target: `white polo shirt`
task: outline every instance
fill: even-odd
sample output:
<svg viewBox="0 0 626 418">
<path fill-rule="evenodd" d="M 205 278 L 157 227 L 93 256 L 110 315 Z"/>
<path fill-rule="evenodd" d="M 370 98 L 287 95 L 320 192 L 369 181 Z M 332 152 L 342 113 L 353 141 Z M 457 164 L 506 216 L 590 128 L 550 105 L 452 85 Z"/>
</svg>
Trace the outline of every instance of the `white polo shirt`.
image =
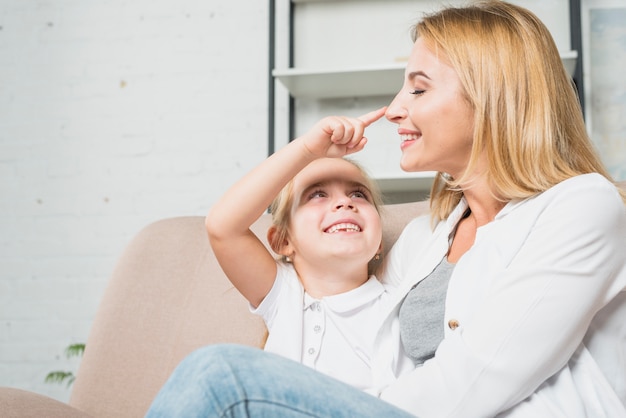
<svg viewBox="0 0 626 418">
<path fill-rule="evenodd" d="M 264 350 L 279 354 L 361 389 L 366 390 L 372 387 L 372 354 L 375 335 L 389 307 L 389 294 L 375 276 L 371 276 L 368 281 L 361 286 L 346 293 L 314 299 L 305 292 L 292 265 L 278 263 L 278 273 L 273 287 L 259 306 L 251 312 L 262 316 L 269 330 L 269 336 Z"/>
</svg>

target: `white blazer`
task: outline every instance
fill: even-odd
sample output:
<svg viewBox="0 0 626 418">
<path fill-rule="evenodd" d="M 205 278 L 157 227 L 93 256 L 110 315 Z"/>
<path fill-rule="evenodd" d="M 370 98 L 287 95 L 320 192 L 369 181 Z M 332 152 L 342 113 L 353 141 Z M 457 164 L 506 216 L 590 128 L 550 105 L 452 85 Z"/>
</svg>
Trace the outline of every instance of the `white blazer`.
<svg viewBox="0 0 626 418">
<path fill-rule="evenodd" d="M 614 185 L 598 174 L 586 174 L 566 180 L 536 197 L 507 204 L 491 223 L 478 229 L 474 245 L 458 262 L 449 283 L 444 320 L 445 336 L 434 357 L 421 367 L 405 373 L 391 385 L 380 388 L 379 397 L 423 418 L 438 417 L 626 417 L 626 208 Z M 447 252 L 449 235 L 468 205 L 463 200 L 449 218 L 432 229 L 427 217 L 417 218 L 408 225 L 389 254 L 383 279 L 398 286 L 397 300 L 377 336 L 376 345 L 379 354 L 378 379 L 388 383 L 391 375 L 410 367 L 404 362 L 401 345 L 391 337 L 391 330 L 397 329 L 399 304 L 411 287 L 428 275 Z M 395 356 L 400 361 L 389 368 L 388 356 Z"/>
</svg>

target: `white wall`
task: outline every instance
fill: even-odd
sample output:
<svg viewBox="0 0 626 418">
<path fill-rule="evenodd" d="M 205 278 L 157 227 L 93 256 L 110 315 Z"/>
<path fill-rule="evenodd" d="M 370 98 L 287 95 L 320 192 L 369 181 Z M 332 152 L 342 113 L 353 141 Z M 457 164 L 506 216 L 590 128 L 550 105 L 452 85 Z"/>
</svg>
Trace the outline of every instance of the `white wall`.
<svg viewBox="0 0 626 418">
<path fill-rule="evenodd" d="M 0 3 L 0 252 L 0 385 L 28 389 L 66 401 L 70 391 L 63 386 L 42 383 L 48 371 L 76 369 L 76 361 L 67 362 L 62 353 L 67 344 L 85 341 L 103 289 L 116 260 L 132 236 L 145 225 L 160 218 L 183 215 L 204 215 L 213 201 L 236 179 L 267 155 L 267 86 L 268 2 L 256 0 L 221 1 L 217 0 L 28 0 L 6 0 Z"/>
</svg>

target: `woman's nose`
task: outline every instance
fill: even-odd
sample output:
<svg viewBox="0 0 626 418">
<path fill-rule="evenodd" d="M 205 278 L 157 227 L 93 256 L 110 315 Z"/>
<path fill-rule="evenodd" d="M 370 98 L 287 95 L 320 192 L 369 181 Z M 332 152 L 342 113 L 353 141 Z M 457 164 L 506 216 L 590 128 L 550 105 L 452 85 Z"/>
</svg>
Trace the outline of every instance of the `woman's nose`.
<svg viewBox="0 0 626 418">
<path fill-rule="evenodd" d="M 386 111 L 385 116 L 390 122 L 399 124 L 407 115 L 406 109 L 402 104 L 399 96 L 400 96 L 401 92 L 399 92 L 388 106 Z"/>
</svg>

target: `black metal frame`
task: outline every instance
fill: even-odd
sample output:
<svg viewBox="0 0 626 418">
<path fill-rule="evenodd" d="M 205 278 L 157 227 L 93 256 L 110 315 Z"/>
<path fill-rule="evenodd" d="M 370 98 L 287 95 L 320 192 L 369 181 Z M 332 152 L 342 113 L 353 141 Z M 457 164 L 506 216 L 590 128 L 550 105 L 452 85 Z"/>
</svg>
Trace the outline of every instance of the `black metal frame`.
<svg viewBox="0 0 626 418">
<path fill-rule="evenodd" d="M 584 55 L 582 40 L 581 6 L 580 0 L 569 0 L 570 24 L 570 41 L 571 49 L 577 51 L 577 56 L 575 69 L 573 77 L 573 81 L 576 87 L 583 115 L 585 115 L 585 101 L 583 71 L 583 53 Z"/>
<path fill-rule="evenodd" d="M 274 139 L 275 135 L 275 79 L 272 73 L 276 63 L 275 51 L 276 14 L 276 7 L 275 0 L 269 0 L 269 48 L 268 71 L 268 156 L 274 153 L 275 149 Z M 294 61 L 294 49 L 293 45 L 294 27 L 294 8 L 291 0 L 289 3 L 289 25 L 288 34 L 289 40 L 288 63 L 289 67 L 293 67 Z M 290 94 L 288 108 L 289 117 L 288 124 L 288 133 L 290 140 L 294 137 L 295 125 L 295 100 Z"/>
</svg>

